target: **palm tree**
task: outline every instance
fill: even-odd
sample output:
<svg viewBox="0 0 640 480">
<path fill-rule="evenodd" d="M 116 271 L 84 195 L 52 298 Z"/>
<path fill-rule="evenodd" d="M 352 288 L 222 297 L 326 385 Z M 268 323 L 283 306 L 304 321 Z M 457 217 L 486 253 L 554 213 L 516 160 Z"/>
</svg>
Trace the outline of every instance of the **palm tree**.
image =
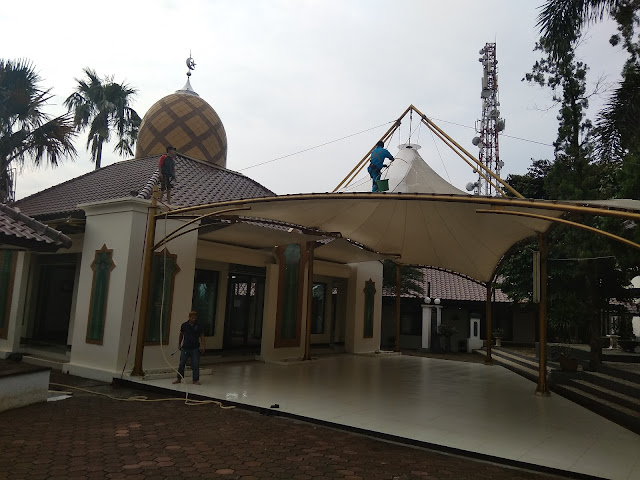
<svg viewBox="0 0 640 480">
<path fill-rule="evenodd" d="M 77 153 L 71 141 L 75 135 L 71 118 L 68 114 L 53 118 L 43 112 L 43 108 L 51 97 L 48 90 L 42 89 L 39 85 L 41 80 L 30 61 L 22 59 L 13 61 L 0 59 L 0 202 L 13 201 L 13 185 L 12 166 L 16 164 L 23 165 L 28 157 L 37 166 L 41 165 L 44 159 L 50 166 L 57 166 L 63 157 L 75 157 Z"/>
<path fill-rule="evenodd" d="M 89 126 L 89 133 L 86 147 L 91 149 L 92 160 L 98 170 L 101 164 L 103 144 L 111 139 L 112 130 L 116 130 L 117 142 L 113 150 L 122 156 L 133 155 L 133 146 L 136 141 L 141 120 L 138 114 L 130 106 L 131 101 L 138 91 L 124 83 L 120 84 L 114 82 L 113 77 L 100 78 L 95 71 L 89 68 L 84 68 L 85 79 L 76 79 L 76 90 L 63 102 L 69 111 L 74 113 L 74 124 L 77 130 L 82 131 Z"/>
</svg>

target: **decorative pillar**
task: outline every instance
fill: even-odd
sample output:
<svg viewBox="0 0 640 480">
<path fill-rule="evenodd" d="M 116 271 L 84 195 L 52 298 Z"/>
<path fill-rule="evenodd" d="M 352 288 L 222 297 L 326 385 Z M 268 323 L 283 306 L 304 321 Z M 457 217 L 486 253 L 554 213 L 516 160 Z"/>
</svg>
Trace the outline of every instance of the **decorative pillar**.
<svg viewBox="0 0 640 480">
<path fill-rule="evenodd" d="M 421 348 L 425 350 L 430 350 L 431 344 L 431 327 L 432 305 L 422 305 L 422 331 Z"/>
<path fill-rule="evenodd" d="M 313 266 L 315 242 L 307 242 L 307 294 L 306 317 L 305 346 L 305 350 L 303 360 L 311 360 L 310 346 L 311 330 L 312 301 L 313 291 Z"/>
<path fill-rule="evenodd" d="M 493 361 L 491 357 L 492 335 L 492 324 L 491 320 L 492 312 L 491 305 L 492 291 L 493 285 L 492 281 L 488 281 L 486 285 L 486 290 L 487 294 L 486 299 L 486 339 L 487 343 L 486 350 L 486 357 L 484 361 L 485 365 L 493 365 Z"/>
<path fill-rule="evenodd" d="M 146 325 L 148 313 L 148 308 L 151 278 L 151 273 L 153 250 L 155 236 L 157 205 L 158 187 L 154 186 L 151 205 L 149 209 L 146 239 L 144 254 L 144 261 L 142 281 L 142 288 L 140 302 L 140 309 L 134 366 L 131 375 L 134 376 L 143 376 L 142 364 L 143 358 L 144 341 L 146 330 Z"/>
</svg>

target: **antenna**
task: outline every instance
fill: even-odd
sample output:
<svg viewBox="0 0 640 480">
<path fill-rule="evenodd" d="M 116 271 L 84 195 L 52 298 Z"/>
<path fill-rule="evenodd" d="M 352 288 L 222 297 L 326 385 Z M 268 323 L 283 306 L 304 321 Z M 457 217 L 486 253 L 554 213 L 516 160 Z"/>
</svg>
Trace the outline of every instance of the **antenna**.
<svg viewBox="0 0 640 480">
<path fill-rule="evenodd" d="M 499 177 L 501 169 L 504 165 L 499 156 L 499 149 L 498 134 L 503 131 L 506 125 L 505 120 L 500 117 L 498 87 L 496 43 L 487 43 L 479 52 L 480 56 L 479 61 L 483 67 L 483 75 L 481 80 L 482 118 L 476 122 L 476 129 L 477 135 L 472 140 L 472 144 L 478 147 L 479 151 L 478 159 L 486 168 L 494 173 Z M 498 194 L 490 183 L 485 178 L 479 176 L 477 181 L 466 186 L 473 185 L 474 194 L 491 196 Z"/>
</svg>

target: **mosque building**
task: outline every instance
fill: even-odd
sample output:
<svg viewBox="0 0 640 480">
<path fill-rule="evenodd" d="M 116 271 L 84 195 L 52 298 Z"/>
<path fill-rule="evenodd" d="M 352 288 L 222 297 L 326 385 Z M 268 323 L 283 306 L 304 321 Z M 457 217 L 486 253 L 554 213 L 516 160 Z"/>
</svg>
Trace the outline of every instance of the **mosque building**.
<svg viewBox="0 0 640 480">
<path fill-rule="evenodd" d="M 139 132 L 135 158 L 114 163 L 19 200 L 14 205 L 20 212 L 62 232 L 73 241 L 69 249 L 52 252 L 20 251 L 12 255 L 6 275 L 10 286 L 0 336 L 0 353 L 17 352 L 39 354 L 62 361 L 64 372 L 107 381 L 133 368 L 143 280 L 143 258 L 153 191 L 159 180 L 158 161 L 169 144 L 177 148 L 176 182 L 171 191 L 171 204 L 158 204 L 158 213 L 229 200 L 272 197 L 276 194 L 253 179 L 227 169 L 227 140 L 224 125 L 215 110 L 192 89 L 189 79 L 183 88 L 157 101 L 144 116 Z M 181 235 L 154 250 L 144 340 L 143 371 L 166 369 L 166 352 L 176 347 L 181 323 L 185 321 L 190 310 L 195 309 L 205 330 L 207 348 L 218 352 L 241 351 L 273 363 L 305 356 L 305 335 L 309 329 L 311 344 L 340 345 L 348 352 L 375 352 L 380 346 L 382 279 L 381 256 L 340 238 L 278 222 L 245 221 L 239 212 L 231 212 L 194 221 L 193 216 L 156 220 L 154 244 L 181 226 Z"/>
</svg>

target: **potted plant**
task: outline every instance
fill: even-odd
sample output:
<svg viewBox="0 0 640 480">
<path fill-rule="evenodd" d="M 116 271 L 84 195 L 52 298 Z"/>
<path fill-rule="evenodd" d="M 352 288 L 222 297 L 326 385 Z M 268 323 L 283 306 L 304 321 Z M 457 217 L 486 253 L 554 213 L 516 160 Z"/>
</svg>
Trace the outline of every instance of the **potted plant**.
<svg viewBox="0 0 640 480">
<path fill-rule="evenodd" d="M 560 349 L 560 353 L 558 359 L 560 366 L 561 370 L 564 371 L 576 372 L 578 369 L 578 360 L 572 357 L 571 352 L 571 347 L 568 345 L 562 345 Z"/>
<path fill-rule="evenodd" d="M 446 324 L 439 325 L 437 330 L 438 334 L 445 337 L 445 352 L 447 353 L 451 351 L 451 337 L 458 332 L 454 326 Z"/>
<path fill-rule="evenodd" d="M 501 341 L 504 336 L 505 332 L 504 329 L 500 328 L 495 328 L 497 329 L 493 330 L 492 335 L 495 339 L 496 341 L 495 345 L 496 347 L 500 347 L 501 345 Z"/>
</svg>

